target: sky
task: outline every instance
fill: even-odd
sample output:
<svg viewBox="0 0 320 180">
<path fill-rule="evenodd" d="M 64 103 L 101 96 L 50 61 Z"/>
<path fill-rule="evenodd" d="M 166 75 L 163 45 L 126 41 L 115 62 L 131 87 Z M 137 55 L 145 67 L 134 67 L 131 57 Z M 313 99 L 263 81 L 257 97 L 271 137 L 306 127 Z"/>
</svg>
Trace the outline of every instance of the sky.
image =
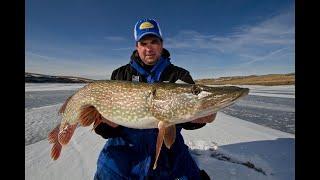
<svg viewBox="0 0 320 180">
<path fill-rule="evenodd" d="M 184 68 L 188 70 L 194 79 L 253 75 L 295 73 L 295 0 L 266 0 L 262 1 L 254 0 L 178 0 L 174 1 L 170 0 L 107 0 L 30 0 L 25 2 L 25 71 L 39 74 L 77 76 L 94 79 L 109 79 L 113 70 L 129 62 L 131 54 L 135 48 L 133 29 L 136 22 L 141 18 L 154 18 L 160 25 L 164 41 L 164 47 L 171 53 L 171 63 Z"/>
</svg>

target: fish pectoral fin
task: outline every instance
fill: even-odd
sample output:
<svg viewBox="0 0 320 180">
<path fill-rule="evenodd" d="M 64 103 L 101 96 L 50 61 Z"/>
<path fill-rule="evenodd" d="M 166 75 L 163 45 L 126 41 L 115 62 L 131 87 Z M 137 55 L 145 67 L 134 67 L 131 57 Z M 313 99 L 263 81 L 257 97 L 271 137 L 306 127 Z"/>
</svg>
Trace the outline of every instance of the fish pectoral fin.
<svg viewBox="0 0 320 180">
<path fill-rule="evenodd" d="M 58 133 L 58 141 L 61 145 L 65 145 L 68 144 L 68 143 L 73 135 L 75 130 L 77 127 L 78 123 L 74 124 L 69 125 L 71 124 L 69 124 L 65 125 L 62 130 Z"/>
<path fill-rule="evenodd" d="M 156 150 L 155 159 L 154 163 L 153 170 L 155 170 L 157 166 L 157 161 L 160 153 L 164 138 L 165 134 L 166 123 L 163 121 L 159 121 L 158 126 L 158 130 L 159 130 L 157 138 Z"/>
<path fill-rule="evenodd" d="M 167 126 L 169 127 L 165 128 L 164 141 L 165 146 L 169 149 L 170 149 L 172 145 L 175 141 L 176 137 L 176 126 L 174 125 L 170 125 L 172 126 Z"/>
</svg>

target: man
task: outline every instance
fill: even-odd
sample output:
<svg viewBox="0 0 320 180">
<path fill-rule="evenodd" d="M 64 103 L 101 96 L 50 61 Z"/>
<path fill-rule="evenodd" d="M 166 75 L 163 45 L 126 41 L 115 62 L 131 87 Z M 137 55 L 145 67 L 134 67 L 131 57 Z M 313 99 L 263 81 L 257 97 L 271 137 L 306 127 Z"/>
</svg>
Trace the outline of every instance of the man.
<svg viewBox="0 0 320 180">
<path fill-rule="evenodd" d="M 108 140 L 100 154 L 98 159 L 95 179 L 167 179 L 210 179 L 204 170 L 200 170 L 192 158 L 188 150 L 188 146 L 185 145 L 181 132 L 182 128 L 188 130 L 198 129 L 211 122 L 215 119 L 216 113 L 209 116 L 197 119 L 191 122 L 176 125 L 176 138 L 175 142 L 169 150 L 163 145 L 158 161 L 157 169 L 153 170 L 152 166 L 155 160 L 154 157 L 155 153 L 158 129 L 133 129 L 125 127 L 112 123 L 102 123 L 95 128 L 95 132 Z M 132 53 L 130 63 L 119 68 L 113 71 L 111 78 L 113 80 L 121 80 L 152 83 L 159 82 L 167 82 L 174 83 L 179 80 L 192 84 L 195 84 L 188 71 L 184 69 L 171 64 L 169 51 L 163 48 L 163 40 L 161 31 L 158 23 L 152 19 L 141 19 L 136 24 L 134 28 L 134 33 L 136 44 L 136 50 Z"/>
</svg>

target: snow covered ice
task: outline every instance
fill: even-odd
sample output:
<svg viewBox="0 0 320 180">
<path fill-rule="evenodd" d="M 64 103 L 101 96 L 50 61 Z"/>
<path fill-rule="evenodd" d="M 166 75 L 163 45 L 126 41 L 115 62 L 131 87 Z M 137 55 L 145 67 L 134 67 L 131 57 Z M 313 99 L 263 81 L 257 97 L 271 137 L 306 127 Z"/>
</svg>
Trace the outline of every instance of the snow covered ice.
<svg viewBox="0 0 320 180">
<path fill-rule="evenodd" d="M 182 133 L 192 155 L 200 168 L 206 170 L 210 177 L 216 180 L 290 180 L 295 179 L 295 141 L 294 110 L 295 90 L 294 86 L 243 86 L 250 88 L 249 96 L 218 113 L 215 121 L 198 130 L 183 130 Z M 86 84 L 56 84 L 52 83 L 40 84 L 26 83 L 25 102 L 25 179 L 30 180 L 55 179 L 64 180 L 81 179 L 85 180 L 92 179 L 95 171 L 97 158 L 106 140 L 92 132 L 90 127 L 81 127 L 77 129 L 68 146 L 64 147 L 60 157 L 57 161 L 51 160 L 50 155 L 51 147 L 46 138 L 49 131 L 55 127 L 61 121 L 57 111 L 68 96 Z"/>
</svg>

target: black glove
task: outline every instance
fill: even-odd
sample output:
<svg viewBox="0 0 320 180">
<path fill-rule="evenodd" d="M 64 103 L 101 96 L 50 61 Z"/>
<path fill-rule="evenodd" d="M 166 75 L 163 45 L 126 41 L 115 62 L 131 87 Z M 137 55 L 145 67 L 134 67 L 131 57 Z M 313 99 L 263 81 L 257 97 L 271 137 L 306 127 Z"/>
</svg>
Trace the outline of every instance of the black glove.
<svg viewBox="0 0 320 180">
<path fill-rule="evenodd" d="M 210 180 L 210 178 L 208 174 L 203 170 L 200 170 L 200 179 L 203 180 Z"/>
<path fill-rule="evenodd" d="M 178 125 L 180 126 L 184 129 L 188 130 L 192 130 L 201 128 L 207 124 L 205 123 L 197 123 L 185 122 L 187 123 L 182 123 Z"/>
<path fill-rule="evenodd" d="M 105 139 L 117 137 L 120 137 L 121 135 L 121 133 L 123 126 L 120 126 L 120 125 L 114 128 L 105 123 L 100 123 L 94 130 L 96 133 L 100 135 Z"/>
</svg>

